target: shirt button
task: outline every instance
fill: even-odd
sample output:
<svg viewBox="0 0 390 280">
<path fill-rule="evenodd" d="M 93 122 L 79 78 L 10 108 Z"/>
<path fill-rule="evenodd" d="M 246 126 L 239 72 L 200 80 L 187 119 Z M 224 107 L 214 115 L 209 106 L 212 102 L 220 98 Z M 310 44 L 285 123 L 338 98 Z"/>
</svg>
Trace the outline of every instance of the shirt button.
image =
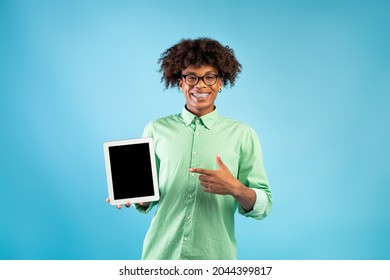
<svg viewBox="0 0 390 280">
<path fill-rule="evenodd" d="M 197 135 L 199 135 L 199 132 L 194 133 Z"/>
<path fill-rule="evenodd" d="M 193 173 L 191 173 L 191 176 L 194 177 L 196 175 Z"/>
<path fill-rule="evenodd" d="M 189 239 L 185 237 L 184 236 L 183 240 L 186 241 Z"/>
<path fill-rule="evenodd" d="M 191 217 L 187 216 L 189 217 L 186 217 L 187 222 L 188 221 L 191 220 Z"/>
<path fill-rule="evenodd" d="M 195 155 L 199 154 L 195 151 L 192 153 Z"/>
<path fill-rule="evenodd" d="M 188 198 L 191 199 L 192 199 L 193 196 L 192 195 L 188 195 Z"/>
</svg>

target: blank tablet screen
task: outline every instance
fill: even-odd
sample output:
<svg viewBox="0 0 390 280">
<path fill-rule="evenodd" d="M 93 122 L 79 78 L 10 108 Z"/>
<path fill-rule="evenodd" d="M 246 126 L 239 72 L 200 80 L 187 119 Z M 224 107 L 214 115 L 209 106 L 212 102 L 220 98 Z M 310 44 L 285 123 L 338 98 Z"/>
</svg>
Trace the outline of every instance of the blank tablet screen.
<svg viewBox="0 0 390 280">
<path fill-rule="evenodd" d="M 137 197 L 152 196 L 154 192 L 152 174 L 149 147 L 149 143 L 140 143 L 138 144 L 115 146 L 109 147 L 109 151 L 112 177 L 113 193 L 115 200 Z"/>
</svg>

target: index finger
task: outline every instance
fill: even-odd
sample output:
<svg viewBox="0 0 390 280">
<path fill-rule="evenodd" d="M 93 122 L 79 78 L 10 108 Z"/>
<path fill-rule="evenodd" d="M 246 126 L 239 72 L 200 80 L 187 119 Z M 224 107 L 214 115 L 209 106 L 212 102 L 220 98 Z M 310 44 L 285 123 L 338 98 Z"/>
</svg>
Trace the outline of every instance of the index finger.
<svg viewBox="0 0 390 280">
<path fill-rule="evenodd" d="M 214 170 L 210 170 L 201 168 L 189 168 L 189 172 L 194 173 L 202 174 L 207 175 L 211 175 L 213 171 Z"/>
</svg>

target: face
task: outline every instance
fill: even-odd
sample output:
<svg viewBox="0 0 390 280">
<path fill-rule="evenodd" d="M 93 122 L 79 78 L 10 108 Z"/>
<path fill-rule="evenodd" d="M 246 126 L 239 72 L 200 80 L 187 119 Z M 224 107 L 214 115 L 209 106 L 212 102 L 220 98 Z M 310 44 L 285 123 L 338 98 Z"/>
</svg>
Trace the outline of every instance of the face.
<svg viewBox="0 0 390 280">
<path fill-rule="evenodd" d="M 213 111 L 214 109 L 214 103 L 219 91 L 222 87 L 222 79 L 218 76 L 216 83 L 210 86 L 206 85 L 202 79 L 198 79 L 198 83 L 195 85 L 188 85 L 183 77 L 179 81 L 179 88 L 184 94 L 186 101 L 186 106 L 187 110 L 200 117 Z M 191 74 L 195 75 L 199 77 L 203 77 L 208 74 L 212 74 L 217 75 L 219 74 L 216 68 L 212 66 L 208 65 L 203 65 L 199 67 L 192 65 L 182 70 L 182 75 L 186 75 Z M 204 79 L 207 80 L 206 76 Z"/>
</svg>

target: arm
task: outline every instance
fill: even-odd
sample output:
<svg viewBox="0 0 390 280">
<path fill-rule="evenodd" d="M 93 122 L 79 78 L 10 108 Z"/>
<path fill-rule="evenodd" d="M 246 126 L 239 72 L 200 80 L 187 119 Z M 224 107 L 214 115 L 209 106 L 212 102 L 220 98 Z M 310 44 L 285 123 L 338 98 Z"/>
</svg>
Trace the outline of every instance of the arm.
<svg viewBox="0 0 390 280">
<path fill-rule="evenodd" d="M 211 193 L 225 195 L 232 195 L 245 211 L 251 211 L 256 201 L 256 195 L 255 191 L 242 184 L 239 180 L 234 177 L 226 166 L 221 159 L 219 155 L 216 155 L 216 161 L 219 168 L 216 170 L 209 170 L 201 168 L 190 168 L 189 171 L 200 174 L 199 178 L 200 182 L 200 185 L 204 187 L 204 191 Z"/>
</svg>

